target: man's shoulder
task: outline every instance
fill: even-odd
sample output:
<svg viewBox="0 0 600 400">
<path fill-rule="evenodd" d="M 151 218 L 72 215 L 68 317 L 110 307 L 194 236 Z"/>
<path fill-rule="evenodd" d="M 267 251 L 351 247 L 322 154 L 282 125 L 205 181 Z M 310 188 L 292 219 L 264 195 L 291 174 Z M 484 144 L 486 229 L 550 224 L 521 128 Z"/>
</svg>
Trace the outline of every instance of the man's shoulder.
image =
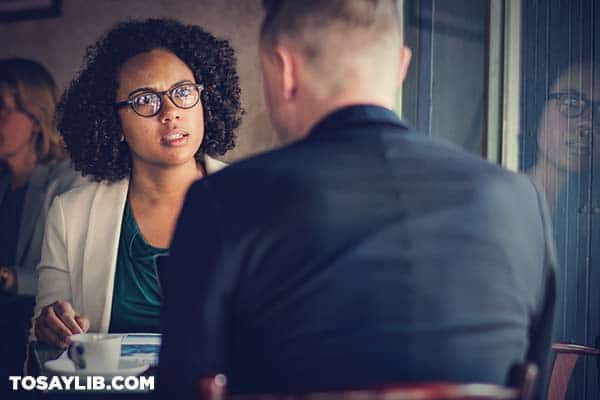
<svg viewBox="0 0 600 400">
<path fill-rule="evenodd" d="M 513 181 L 528 181 L 527 177 L 521 173 L 509 170 L 501 165 L 490 161 L 475 153 L 468 151 L 462 147 L 443 138 L 434 138 L 429 141 L 430 153 L 434 155 L 438 155 L 442 157 L 446 157 L 454 162 L 459 161 L 457 165 L 466 168 L 476 174 L 483 174 L 493 179 Z"/>
<path fill-rule="evenodd" d="M 350 138 L 338 137 L 331 146 L 321 141 L 305 140 L 262 153 L 234 163 L 209 177 L 208 182 L 230 187 L 230 182 L 241 182 L 243 187 L 249 184 L 269 184 L 275 179 L 286 177 L 290 180 L 320 171 L 340 169 L 336 162 L 337 157 L 353 157 L 360 161 L 362 155 L 368 155 L 391 161 L 387 163 L 387 169 L 403 168 L 403 163 L 421 163 L 424 168 L 435 173 L 438 169 L 472 178 L 482 178 L 500 182 L 524 183 L 530 181 L 522 174 L 510 171 L 465 150 L 459 146 L 443 139 L 432 138 L 409 128 L 377 128 L 375 134 L 383 146 L 383 152 L 374 142 L 378 139 L 373 138 L 373 144 L 368 148 L 362 143 L 356 143 Z M 344 144 L 350 147 L 337 147 Z M 351 150 L 352 154 L 344 153 Z"/>
<path fill-rule="evenodd" d="M 296 154 L 298 149 L 296 145 L 288 145 L 259 154 L 250 157 L 233 163 L 219 171 L 209 176 L 206 182 L 227 182 L 227 186 L 231 181 L 235 181 L 244 187 L 248 184 L 260 185 L 269 183 L 269 177 L 280 175 L 284 170 L 289 175 L 291 170 L 295 170 L 290 174 L 294 175 L 301 172 L 302 168 L 298 168 Z"/>
<path fill-rule="evenodd" d="M 304 140 L 239 161 L 195 184 L 203 194 L 207 189 L 220 201 L 226 196 L 242 194 L 245 199 L 259 199 L 266 196 L 274 201 L 283 196 L 285 191 L 297 191 L 299 185 L 308 190 L 319 188 L 310 185 L 318 185 L 351 173 L 357 181 L 368 183 L 370 174 L 387 175 L 387 179 L 407 182 L 425 178 L 450 181 L 471 186 L 475 193 L 502 193 L 501 198 L 506 198 L 506 193 L 513 193 L 515 197 L 535 198 L 535 190 L 529 178 L 523 174 L 510 171 L 479 156 L 468 152 L 459 146 L 443 139 L 432 138 L 409 128 L 379 127 L 372 138 L 357 144 L 352 138 L 339 135 L 333 140 Z M 350 165 L 353 171 L 345 170 Z"/>
</svg>

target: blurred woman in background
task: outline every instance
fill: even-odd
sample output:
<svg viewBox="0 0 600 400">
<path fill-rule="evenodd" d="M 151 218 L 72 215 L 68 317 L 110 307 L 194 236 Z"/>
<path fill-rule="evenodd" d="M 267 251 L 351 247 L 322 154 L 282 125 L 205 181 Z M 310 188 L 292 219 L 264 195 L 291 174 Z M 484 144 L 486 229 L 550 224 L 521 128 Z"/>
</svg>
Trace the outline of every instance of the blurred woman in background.
<svg viewBox="0 0 600 400">
<path fill-rule="evenodd" d="M 39 261 L 47 212 L 54 197 L 86 181 L 70 167 L 62 142 L 54 124 L 54 115 L 57 102 L 57 91 L 53 78 L 43 66 L 32 60 L 14 58 L 0 60 L 0 315 L 0 329 L 3 339 L 0 343 L 0 376 L 21 375 L 25 353 L 26 333 L 30 324 L 34 303 L 32 296 L 36 289 L 35 269 Z"/>
<path fill-rule="evenodd" d="M 53 198 L 84 180 L 69 167 L 62 141 L 54 125 L 54 116 L 57 99 L 57 89 L 50 73 L 40 64 L 35 61 L 17 58 L 0 60 L 0 270 L 0 292 L 7 293 L 34 294 L 36 286 L 34 271 L 39 259 L 46 213 Z"/>
<path fill-rule="evenodd" d="M 526 171 L 544 191 L 551 210 L 555 209 L 560 196 L 565 197 L 564 188 L 569 182 L 569 178 L 574 179 L 590 170 L 600 159 L 600 148 L 594 139 L 600 135 L 600 122 L 598 100 L 600 96 L 600 70 L 588 61 L 571 65 L 560 73 L 549 89 L 544 107 L 539 118 L 538 129 L 535 136 L 535 163 Z"/>
</svg>

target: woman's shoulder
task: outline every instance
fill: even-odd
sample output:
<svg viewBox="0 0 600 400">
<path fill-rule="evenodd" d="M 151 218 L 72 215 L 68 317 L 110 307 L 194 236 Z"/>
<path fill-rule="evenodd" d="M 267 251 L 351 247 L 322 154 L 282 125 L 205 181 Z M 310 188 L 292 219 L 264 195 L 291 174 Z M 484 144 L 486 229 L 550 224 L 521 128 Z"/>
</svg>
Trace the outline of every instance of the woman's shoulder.
<svg viewBox="0 0 600 400">
<path fill-rule="evenodd" d="M 128 188 L 128 179 L 124 179 L 114 182 L 102 181 L 98 182 L 87 179 L 83 183 L 73 188 L 58 196 L 57 197 L 64 207 L 70 207 L 79 205 L 84 206 L 91 206 L 93 198 L 99 198 L 101 201 L 104 197 L 108 202 L 112 198 L 119 198 L 126 195 Z M 111 204 L 109 202 L 105 204 Z"/>
</svg>

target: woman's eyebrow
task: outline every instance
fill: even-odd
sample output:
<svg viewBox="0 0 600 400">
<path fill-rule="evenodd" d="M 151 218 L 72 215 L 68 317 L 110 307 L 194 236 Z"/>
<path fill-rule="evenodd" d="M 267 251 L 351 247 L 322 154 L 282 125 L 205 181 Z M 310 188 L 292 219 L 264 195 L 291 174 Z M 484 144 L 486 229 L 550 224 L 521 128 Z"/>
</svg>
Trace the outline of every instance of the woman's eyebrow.
<svg viewBox="0 0 600 400">
<path fill-rule="evenodd" d="M 142 87 L 134 90 L 128 94 L 128 98 L 129 97 L 139 92 L 150 91 L 155 92 L 159 92 L 156 88 L 150 87 Z M 174 87 L 180 84 L 187 83 L 193 83 L 193 81 L 189 79 L 183 79 L 171 85 L 169 89 Z"/>
</svg>

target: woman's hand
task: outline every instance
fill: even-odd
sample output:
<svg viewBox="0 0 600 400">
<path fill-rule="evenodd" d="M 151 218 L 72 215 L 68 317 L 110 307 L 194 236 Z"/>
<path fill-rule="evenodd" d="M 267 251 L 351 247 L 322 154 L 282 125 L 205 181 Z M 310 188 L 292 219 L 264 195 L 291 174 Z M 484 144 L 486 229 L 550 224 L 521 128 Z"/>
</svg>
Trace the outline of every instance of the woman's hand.
<svg viewBox="0 0 600 400">
<path fill-rule="evenodd" d="M 17 291 L 17 277 L 15 272 L 13 268 L 5 266 L 0 266 L 0 294 L 15 294 Z"/>
<path fill-rule="evenodd" d="M 43 308 L 42 311 L 35 321 L 35 334 L 38 340 L 55 346 L 63 349 L 70 345 L 71 342 L 69 338 L 70 335 L 86 332 L 89 328 L 90 323 L 88 318 L 75 313 L 70 303 L 63 300 L 59 300 Z"/>
</svg>

